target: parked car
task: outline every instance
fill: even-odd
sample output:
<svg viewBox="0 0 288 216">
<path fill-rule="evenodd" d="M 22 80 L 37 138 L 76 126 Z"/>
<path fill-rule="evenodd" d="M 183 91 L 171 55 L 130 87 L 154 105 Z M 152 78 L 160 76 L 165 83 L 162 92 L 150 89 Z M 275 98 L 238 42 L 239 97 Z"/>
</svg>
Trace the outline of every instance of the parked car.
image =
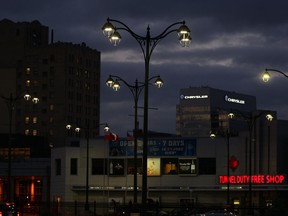
<svg viewBox="0 0 288 216">
<path fill-rule="evenodd" d="M 16 207 L 14 203 L 5 202 L 1 202 L 0 205 L 0 216 L 20 216 L 19 212 Z"/>
</svg>

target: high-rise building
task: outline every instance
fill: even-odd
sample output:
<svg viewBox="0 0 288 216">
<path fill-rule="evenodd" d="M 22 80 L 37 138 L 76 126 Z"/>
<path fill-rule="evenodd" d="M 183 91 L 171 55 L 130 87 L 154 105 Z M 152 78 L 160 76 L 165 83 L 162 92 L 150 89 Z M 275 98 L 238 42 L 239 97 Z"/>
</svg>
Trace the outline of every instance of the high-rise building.
<svg viewBox="0 0 288 216">
<path fill-rule="evenodd" d="M 38 136 L 45 136 L 53 146 L 60 146 L 73 144 L 78 145 L 73 140 L 74 136 L 81 137 L 85 137 L 85 129 L 79 133 L 67 132 L 65 127 L 68 123 L 75 127 L 80 127 L 91 130 L 89 135 L 91 138 L 96 137 L 99 133 L 100 99 L 100 52 L 94 49 L 87 47 L 85 43 L 77 44 L 59 42 L 54 43 L 52 38 L 50 44 L 48 41 L 48 27 L 41 25 L 38 21 L 28 22 L 21 22 L 15 23 L 9 20 L 5 19 L 0 22 L 0 73 L 3 78 L 0 82 L 1 108 L 1 119 L 3 119 L 0 129 L 1 133 L 8 133 L 10 125 L 12 128 L 12 133 L 15 133 Z M 33 97 L 39 98 L 39 103 L 36 104 L 30 103 L 21 98 L 24 94 L 28 93 Z M 12 110 L 12 116 L 7 115 Z M 4 107 L 8 104 L 8 110 Z"/>
<path fill-rule="evenodd" d="M 180 89 L 180 101 L 176 109 L 176 134 L 181 136 L 204 137 L 209 136 L 212 131 L 216 131 L 220 129 L 225 130 L 237 130 L 246 125 L 238 121 L 233 122 L 229 120 L 228 115 L 229 112 L 234 111 L 249 115 L 252 112 L 256 111 L 256 97 L 239 93 L 207 87 L 189 87 L 191 88 Z"/>
</svg>

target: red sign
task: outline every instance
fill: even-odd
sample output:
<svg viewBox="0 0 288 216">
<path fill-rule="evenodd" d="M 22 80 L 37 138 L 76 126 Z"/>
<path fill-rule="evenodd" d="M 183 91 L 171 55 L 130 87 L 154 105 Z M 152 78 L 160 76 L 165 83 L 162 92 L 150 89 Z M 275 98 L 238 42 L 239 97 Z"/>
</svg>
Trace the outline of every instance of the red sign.
<svg viewBox="0 0 288 216">
<path fill-rule="evenodd" d="M 286 183 L 286 177 L 283 175 L 252 175 L 250 179 L 250 176 L 248 175 L 233 175 L 229 176 L 229 183 L 232 184 L 249 184 L 251 179 L 251 183 L 254 184 L 281 184 Z M 219 176 L 219 180 L 220 184 L 227 184 L 228 182 L 228 176 L 226 175 L 221 175 L 223 176 Z"/>
<path fill-rule="evenodd" d="M 233 171 L 234 170 L 239 166 L 239 162 L 235 156 L 231 156 L 230 161 L 229 159 L 230 167 Z"/>
</svg>

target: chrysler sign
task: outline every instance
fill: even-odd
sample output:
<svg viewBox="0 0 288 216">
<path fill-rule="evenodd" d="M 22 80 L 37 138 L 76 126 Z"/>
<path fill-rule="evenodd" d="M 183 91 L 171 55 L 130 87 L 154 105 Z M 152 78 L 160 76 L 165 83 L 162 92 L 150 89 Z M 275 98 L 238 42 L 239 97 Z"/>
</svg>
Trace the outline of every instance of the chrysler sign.
<svg viewBox="0 0 288 216">
<path fill-rule="evenodd" d="M 188 100 L 193 99 L 207 99 L 208 97 L 208 95 L 182 95 L 184 94 L 180 95 L 180 99 Z"/>
<path fill-rule="evenodd" d="M 240 99 L 232 98 L 227 95 L 225 95 L 225 101 L 232 103 L 243 104 L 245 104 L 245 101 Z"/>
</svg>

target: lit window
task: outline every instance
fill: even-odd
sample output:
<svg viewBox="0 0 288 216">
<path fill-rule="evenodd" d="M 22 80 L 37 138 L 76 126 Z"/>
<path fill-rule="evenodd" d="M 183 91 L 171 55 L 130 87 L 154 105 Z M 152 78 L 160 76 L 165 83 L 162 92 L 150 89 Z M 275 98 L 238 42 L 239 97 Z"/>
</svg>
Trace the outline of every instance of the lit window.
<svg viewBox="0 0 288 216">
<path fill-rule="evenodd" d="M 36 124 L 37 122 L 37 117 L 33 117 L 33 124 Z"/>
<path fill-rule="evenodd" d="M 26 80 L 26 86 L 29 87 L 31 82 L 29 81 L 31 80 Z"/>
<path fill-rule="evenodd" d="M 37 130 L 33 130 L 33 136 L 37 136 Z"/>
<path fill-rule="evenodd" d="M 49 109 L 50 111 L 54 110 L 54 105 L 52 104 L 50 104 Z"/>
<path fill-rule="evenodd" d="M 26 75 L 29 75 L 31 71 L 31 69 L 32 68 L 28 67 L 26 69 Z"/>
<path fill-rule="evenodd" d="M 25 129 L 25 133 L 24 131 L 25 135 L 29 135 L 29 129 Z"/>
<path fill-rule="evenodd" d="M 25 117 L 25 124 L 29 124 L 30 120 L 30 118 L 29 117 Z"/>
</svg>

